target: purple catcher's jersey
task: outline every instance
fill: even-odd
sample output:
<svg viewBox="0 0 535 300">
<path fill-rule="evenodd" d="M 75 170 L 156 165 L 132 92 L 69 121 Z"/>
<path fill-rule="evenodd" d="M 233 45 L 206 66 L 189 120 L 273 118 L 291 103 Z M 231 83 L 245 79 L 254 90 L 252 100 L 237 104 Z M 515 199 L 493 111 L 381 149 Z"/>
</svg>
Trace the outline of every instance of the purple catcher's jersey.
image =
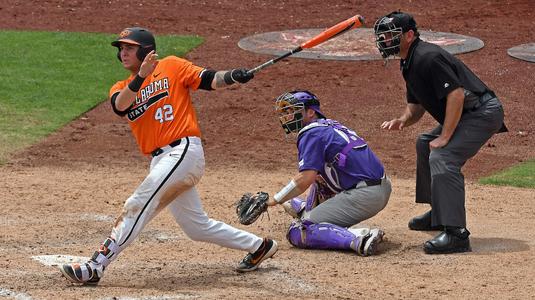
<svg viewBox="0 0 535 300">
<path fill-rule="evenodd" d="M 356 184 L 363 180 L 371 180 L 383 178 L 384 172 L 384 168 L 381 162 L 368 146 L 365 141 L 354 132 L 334 120 L 326 119 L 319 119 L 300 130 L 297 141 L 299 165 L 299 171 L 310 170 L 314 170 L 318 172 L 333 191 L 337 193 L 353 188 Z"/>
</svg>

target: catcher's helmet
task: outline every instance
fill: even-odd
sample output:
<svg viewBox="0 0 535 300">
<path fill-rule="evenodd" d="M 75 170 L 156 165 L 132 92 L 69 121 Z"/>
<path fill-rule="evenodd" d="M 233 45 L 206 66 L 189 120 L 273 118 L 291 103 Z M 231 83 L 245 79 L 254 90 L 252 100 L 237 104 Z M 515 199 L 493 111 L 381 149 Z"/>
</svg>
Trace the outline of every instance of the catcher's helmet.
<svg viewBox="0 0 535 300">
<path fill-rule="evenodd" d="M 398 11 L 393 12 L 380 18 L 375 23 L 374 28 L 374 32 L 376 39 L 376 45 L 384 59 L 389 56 L 398 54 L 400 51 L 400 45 L 401 35 L 409 30 L 413 30 L 416 36 L 419 36 L 414 18 L 409 14 Z"/>
<path fill-rule="evenodd" d="M 276 100 L 276 110 L 279 115 L 279 120 L 283 128 L 287 134 L 299 132 L 304 127 L 303 118 L 305 109 L 313 109 L 320 118 L 325 118 L 320 109 L 319 99 L 311 92 L 304 90 L 297 90 L 281 94 Z"/>
<path fill-rule="evenodd" d="M 123 43 L 138 45 L 140 46 L 136 54 L 137 58 L 141 61 L 143 61 L 146 55 L 152 50 L 156 50 L 156 46 L 155 39 L 152 33 L 145 28 L 137 27 L 130 27 L 132 28 L 127 28 L 122 31 L 117 39 L 110 44 L 118 48 L 119 48 L 118 57 L 121 61 L 120 54 L 120 44 Z"/>
</svg>

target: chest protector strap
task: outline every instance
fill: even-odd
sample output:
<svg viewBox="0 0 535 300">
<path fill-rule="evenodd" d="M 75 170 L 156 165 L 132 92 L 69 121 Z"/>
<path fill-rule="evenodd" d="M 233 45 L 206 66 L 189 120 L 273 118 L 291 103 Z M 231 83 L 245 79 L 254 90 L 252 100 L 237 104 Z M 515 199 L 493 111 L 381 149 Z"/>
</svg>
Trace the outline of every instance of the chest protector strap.
<svg viewBox="0 0 535 300">
<path fill-rule="evenodd" d="M 346 139 L 350 139 L 348 143 L 340 152 L 335 155 L 335 161 L 337 161 L 338 167 L 343 168 L 345 167 L 348 153 L 353 149 L 358 148 L 356 149 L 367 147 L 367 143 L 353 131 L 342 125 L 338 122 L 334 120 L 328 119 L 319 119 L 315 122 L 310 124 L 301 130 L 299 133 L 300 134 L 308 129 L 313 128 L 319 126 L 330 126 L 334 128 L 336 132 Z"/>
</svg>

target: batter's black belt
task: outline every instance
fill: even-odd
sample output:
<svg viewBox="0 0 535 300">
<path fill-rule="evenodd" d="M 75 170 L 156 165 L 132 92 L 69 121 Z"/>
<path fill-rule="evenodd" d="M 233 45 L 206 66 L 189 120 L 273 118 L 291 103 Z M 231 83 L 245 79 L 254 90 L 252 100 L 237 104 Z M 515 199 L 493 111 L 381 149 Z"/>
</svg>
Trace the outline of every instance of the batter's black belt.
<svg viewBox="0 0 535 300">
<path fill-rule="evenodd" d="M 163 153 L 164 151 L 163 149 L 159 148 L 158 148 L 151 152 L 152 157 L 155 157 Z M 180 145 L 182 139 L 178 139 L 170 143 L 168 146 L 173 147 Z"/>
</svg>

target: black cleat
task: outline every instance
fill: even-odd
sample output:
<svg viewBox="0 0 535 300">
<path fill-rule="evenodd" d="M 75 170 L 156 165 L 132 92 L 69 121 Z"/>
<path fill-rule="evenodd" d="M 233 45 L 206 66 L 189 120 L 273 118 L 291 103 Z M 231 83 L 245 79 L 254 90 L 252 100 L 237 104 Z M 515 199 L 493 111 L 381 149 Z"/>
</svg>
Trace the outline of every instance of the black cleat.
<svg viewBox="0 0 535 300">
<path fill-rule="evenodd" d="M 261 262 L 268 258 L 270 258 L 277 252 L 278 248 L 276 241 L 269 239 L 265 238 L 259 249 L 253 253 L 248 253 L 245 257 L 239 264 L 236 270 L 239 272 L 246 272 L 253 271 L 257 269 Z"/>
<path fill-rule="evenodd" d="M 444 254 L 455 253 L 470 252 L 471 250 L 469 235 L 470 234 L 468 230 L 464 228 L 446 228 L 446 230 L 438 235 L 432 239 L 424 243 L 424 249 L 425 253 L 430 254 Z"/>
<path fill-rule="evenodd" d="M 438 225 L 436 226 L 432 226 L 431 223 L 431 210 L 422 215 L 415 217 L 409 221 L 408 225 L 409 229 L 417 231 L 438 231 L 443 230 L 443 226 Z"/>
</svg>

